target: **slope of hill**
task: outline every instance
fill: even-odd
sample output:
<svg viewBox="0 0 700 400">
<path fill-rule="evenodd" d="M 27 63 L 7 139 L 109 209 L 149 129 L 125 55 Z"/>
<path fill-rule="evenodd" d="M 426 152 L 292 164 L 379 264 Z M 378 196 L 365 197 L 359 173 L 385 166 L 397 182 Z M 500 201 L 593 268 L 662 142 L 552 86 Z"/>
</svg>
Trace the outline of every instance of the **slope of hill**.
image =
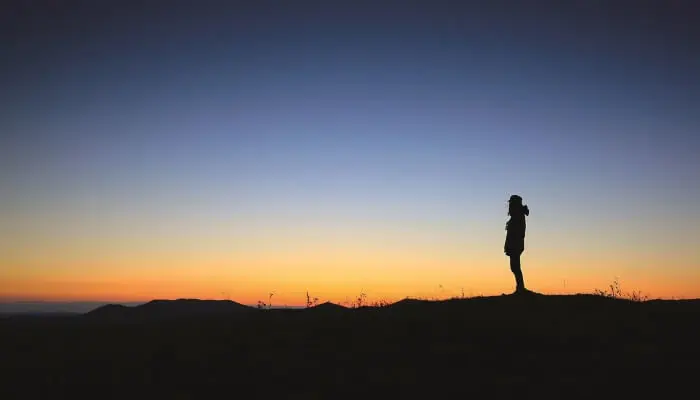
<svg viewBox="0 0 700 400">
<path fill-rule="evenodd" d="M 348 310 L 348 308 L 331 302 L 325 302 L 312 307 L 310 307 L 306 310 L 312 311 L 333 312 Z"/>
<path fill-rule="evenodd" d="M 389 306 L 351 309 L 328 303 L 304 310 L 260 310 L 231 302 L 212 302 L 193 300 L 155 301 L 136 307 L 106 306 L 78 318 L 49 319 L 42 323 L 31 323 L 24 320 L 0 319 L 0 341 L 3 345 L 3 378 L 7 384 L 0 385 L 0 398 L 33 398 L 45 393 L 71 399 L 99 387 L 115 396 L 203 398 L 229 393 L 252 393 L 261 398 L 427 397 L 458 396 L 576 398 L 645 397 L 655 392 L 669 398 L 679 398 L 688 390 L 695 390 L 695 373 L 700 350 L 700 301 L 660 301 L 638 302 L 589 295 L 533 296 L 504 296 L 438 301 L 404 300 Z M 115 321 L 132 321 L 137 323 L 111 323 Z"/>
<path fill-rule="evenodd" d="M 176 300 L 155 300 L 136 306 L 131 307 L 114 304 L 110 304 L 100 307 L 85 314 L 85 315 L 93 320 L 115 321 L 120 320 L 155 320 L 201 316 L 228 316 L 240 313 L 254 310 L 253 308 L 230 300 L 210 300 L 188 299 L 178 299 Z"/>
</svg>

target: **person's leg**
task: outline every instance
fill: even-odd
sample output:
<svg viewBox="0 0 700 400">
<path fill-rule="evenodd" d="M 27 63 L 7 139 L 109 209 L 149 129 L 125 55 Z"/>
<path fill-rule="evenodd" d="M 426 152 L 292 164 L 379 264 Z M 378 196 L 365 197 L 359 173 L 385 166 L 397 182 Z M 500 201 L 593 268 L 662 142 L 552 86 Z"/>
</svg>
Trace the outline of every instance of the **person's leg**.
<svg viewBox="0 0 700 400">
<path fill-rule="evenodd" d="M 515 276 L 516 284 L 516 291 L 522 291 L 525 289 L 523 275 L 521 270 L 520 259 L 520 254 L 510 255 L 510 264 L 511 270 Z"/>
<path fill-rule="evenodd" d="M 526 291 L 525 285 L 524 282 L 524 277 L 522 271 L 520 257 L 519 255 L 517 258 L 517 269 L 518 273 L 519 289 L 521 291 Z"/>
</svg>

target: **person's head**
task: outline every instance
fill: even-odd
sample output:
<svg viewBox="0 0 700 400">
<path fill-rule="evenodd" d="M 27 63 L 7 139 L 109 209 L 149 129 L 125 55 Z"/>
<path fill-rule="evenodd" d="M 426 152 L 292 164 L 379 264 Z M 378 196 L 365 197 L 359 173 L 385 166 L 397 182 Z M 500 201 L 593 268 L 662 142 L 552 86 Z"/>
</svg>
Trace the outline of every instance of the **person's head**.
<svg viewBox="0 0 700 400">
<path fill-rule="evenodd" d="M 519 215 L 523 214 L 527 216 L 529 213 L 529 209 L 527 205 L 523 205 L 523 200 L 521 196 L 517 195 L 511 195 L 509 201 L 509 206 L 508 215 L 512 216 L 515 215 Z"/>
</svg>

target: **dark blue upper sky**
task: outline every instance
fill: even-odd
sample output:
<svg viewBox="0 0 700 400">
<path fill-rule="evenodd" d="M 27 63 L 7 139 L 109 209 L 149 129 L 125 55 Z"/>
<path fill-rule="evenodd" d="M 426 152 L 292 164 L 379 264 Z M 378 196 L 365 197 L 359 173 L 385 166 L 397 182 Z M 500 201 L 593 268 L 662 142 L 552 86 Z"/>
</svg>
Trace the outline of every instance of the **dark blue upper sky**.
<svg viewBox="0 0 700 400">
<path fill-rule="evenodd" d="M 482 222 L 502 235 L 501 219 L 509 193 L 522 193 L 537 215 L 548 211 L 539 229 L 556 231 L 562 215 L 588 233 L 610 229 L 607 223 L 648 218 L 657 232 L 684 232 L 687 215 L 697 215 L 695 202 L 700 194 L 699 130 L 700 114 L 700 13 L 693 1 L 481 1 L 317 1 L 15 2 L 1 6 L 2 57 L 0 63 L 0 182 L 3 187 L 1 212 L 24 222 L 53 215 L 62 223 L 120 216 L 146 222 L 155 216 L 187 216 L 189 223 L 240 213 L 245 223 L 293 224 L 312 218 L 385 218 L 396 221 L 419 218 Z"/>
</svg>

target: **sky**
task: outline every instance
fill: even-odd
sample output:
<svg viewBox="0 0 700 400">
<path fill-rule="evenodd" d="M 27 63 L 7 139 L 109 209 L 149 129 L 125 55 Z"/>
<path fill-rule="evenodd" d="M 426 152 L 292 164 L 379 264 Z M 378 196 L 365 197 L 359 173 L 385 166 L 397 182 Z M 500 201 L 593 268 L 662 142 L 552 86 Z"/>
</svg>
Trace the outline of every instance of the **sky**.
<svg viewBox="0 0 700 400">
<path fill-rule="evenodd" d="M 700 9 L 690 1 L 549 2 L 365 1 L 264 1 L 244 2 L 174 1 L 170 2 L 14 1 L 0 7 L 0 239 L 0 301 L 143 301 L 168 298 L 229 298 L 243 303 L 304 304 L 307 292 L 321 301 L 348 302 L 364 293 L 369 301 L 511 293 L 515 285 L 503 248 L 508 196 L 519 193 L 530 208 L 522 263 L 527 287 L 541 293 L 589 293 L 618 279 L 624 291 L 639 290 L 653 298 L 700 298 L 700 251 L 696 239 L 700 225 L 700 58 L 698 54 Z"/>
</svg>

